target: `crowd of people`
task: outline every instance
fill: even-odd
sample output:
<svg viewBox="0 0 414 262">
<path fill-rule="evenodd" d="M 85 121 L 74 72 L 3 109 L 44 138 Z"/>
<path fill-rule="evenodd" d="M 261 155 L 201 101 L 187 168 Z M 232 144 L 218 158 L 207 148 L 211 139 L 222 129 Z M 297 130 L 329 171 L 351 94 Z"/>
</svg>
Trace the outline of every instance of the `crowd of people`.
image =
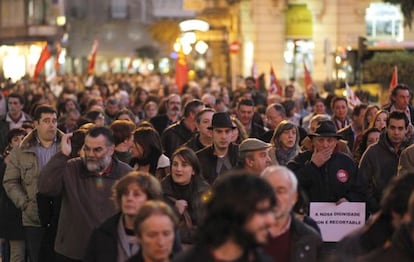
<svg viewBox="0 0 414 262">
<path fill-rule="evenodd" d="M 402 261 L 414 261 L 414 152 L 414 109 L 411 105 L 411 91 L 407 85 L 399 84 L 392 89 L 389 104 L 382 106 L 365 101 L 352 107 L 345 97 L 322 93 L 314 84 L 301 88 L 294 80 L 285 86 L 282 94 L 271 94 L 256 87 L 255 78 L 247 77 L 233 91 L 213 77 L 190 82 L 180 91 L 171 79 L 158 76 L 107 75 L 83 83 L 80 78 L 62 77 L 43 84 L 24 80 L 14 83 L 6 82 L 0 96 L 0 181 L 0 233 L 2 262 L 74 261 L 101 262 L 143 261 L 147 262 L 194 261 L 385 261 L 392 258 Z M 324 243 L 320 228 L 308 212 L 313 202 L 329 202 L 339 204 L 346 202 L 366 203 L 366 224 L 337 243 Z"/>
</svg>

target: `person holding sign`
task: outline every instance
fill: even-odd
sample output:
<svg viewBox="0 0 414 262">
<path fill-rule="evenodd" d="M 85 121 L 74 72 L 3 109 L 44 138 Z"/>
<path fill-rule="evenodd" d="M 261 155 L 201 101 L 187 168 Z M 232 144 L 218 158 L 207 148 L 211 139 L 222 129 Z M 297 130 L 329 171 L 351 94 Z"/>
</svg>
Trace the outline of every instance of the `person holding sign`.
<svg viewBox="0 0 414 262">
<path fill-rule="evenodd" d="M 307 135 L 311 138 L 313 145 L 313 150 L 301 153 L 288 163 L 287 167 L 295 173 L 299 181 L 299 185 L 308 198 L 308 202 L 334 202 L 339 204 L 345 201 L 360 202 L 365 202 L 365 197 L 366 185 L 364 177 L 358 173 L 358 168 L 354 160 L 342 153 L 335 151 L 338 140 L 342 137 L 337 134 L 335 124 L 330 120 L 320 122 L 314 133 Z"/>
</svg>

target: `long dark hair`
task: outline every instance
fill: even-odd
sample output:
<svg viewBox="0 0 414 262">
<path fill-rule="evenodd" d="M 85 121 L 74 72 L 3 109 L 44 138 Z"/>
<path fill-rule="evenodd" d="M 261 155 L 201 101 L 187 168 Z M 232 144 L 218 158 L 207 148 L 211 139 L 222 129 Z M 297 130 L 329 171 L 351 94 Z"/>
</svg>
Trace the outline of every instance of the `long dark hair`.
<svg viewBox="0 0 414 262">
<path fill-rule="evenodd" d="M 146 126 L 142 126 L 137 128 L 134 132 L 133 137 L 134 135 L 134 143 L 140 145 L 143 149 L 143 156 L 140 158 L 135 158 L 132 160 L 141 165 L 148 165 L 148 163 L 150 167 L 149 172 L 154 175 L 156 170 L 159 158 L 163 152 L 162 145 L 160 137 L 158 133 L 154 128 Z"/>
<path fill-rule="evenodd" d="M 258 203 L 268 199 L 273 207 L 276 202 L 274 192 L 271 186 L 260 177 L 245 172 L 229 173 L 229 174 L 221 179 L 217 180 L 211 191 L 207 200 L 204 222 L 200 226 L 197 241 L 202 245 L 206 245 L 212 248 L 218 247 L 230 239 L 234 240 L 238 244 L 245 250 L 250 249 L 257 244 L 253 235 L 244 229 L 246 222 L 251 218 L 255 211 Z"/>
</svg>

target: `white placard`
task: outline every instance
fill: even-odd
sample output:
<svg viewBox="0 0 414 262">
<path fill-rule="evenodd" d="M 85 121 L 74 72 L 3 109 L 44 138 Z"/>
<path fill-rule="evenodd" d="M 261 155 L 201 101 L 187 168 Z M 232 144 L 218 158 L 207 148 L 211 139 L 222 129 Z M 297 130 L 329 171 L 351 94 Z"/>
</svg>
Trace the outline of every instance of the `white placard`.
<svg viewBox="0 0 414 262">
<path fill-rule="evenodd" d="M 312 202 L 310 205 L 310 217 L 314 219 L 318 225 L 321 231 L 323 241 L 328 242 L 336 242 L 342 239 L 346 235 L 352 231 L 359 228 L 365 224 L 365 203 L 355 202 L 344 202 L 338 205 L 336 203 L 326 202 Z"/>
</svg>

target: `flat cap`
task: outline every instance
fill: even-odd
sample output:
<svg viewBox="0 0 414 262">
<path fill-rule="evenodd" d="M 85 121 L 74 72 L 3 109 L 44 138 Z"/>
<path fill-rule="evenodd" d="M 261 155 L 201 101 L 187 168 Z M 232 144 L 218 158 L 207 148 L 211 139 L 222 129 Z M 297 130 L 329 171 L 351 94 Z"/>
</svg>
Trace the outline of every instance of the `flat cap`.
<svg viewBox="0 0 414 262">
<path fill-rule="evenodd" d="M 239 152 L 243 152 L 260 150 L 270 148 L 272 144 L 266 143 L 264 141 L 254 138 L 247 138 L 240 143 L 239 148 Z"/>
</svg>

